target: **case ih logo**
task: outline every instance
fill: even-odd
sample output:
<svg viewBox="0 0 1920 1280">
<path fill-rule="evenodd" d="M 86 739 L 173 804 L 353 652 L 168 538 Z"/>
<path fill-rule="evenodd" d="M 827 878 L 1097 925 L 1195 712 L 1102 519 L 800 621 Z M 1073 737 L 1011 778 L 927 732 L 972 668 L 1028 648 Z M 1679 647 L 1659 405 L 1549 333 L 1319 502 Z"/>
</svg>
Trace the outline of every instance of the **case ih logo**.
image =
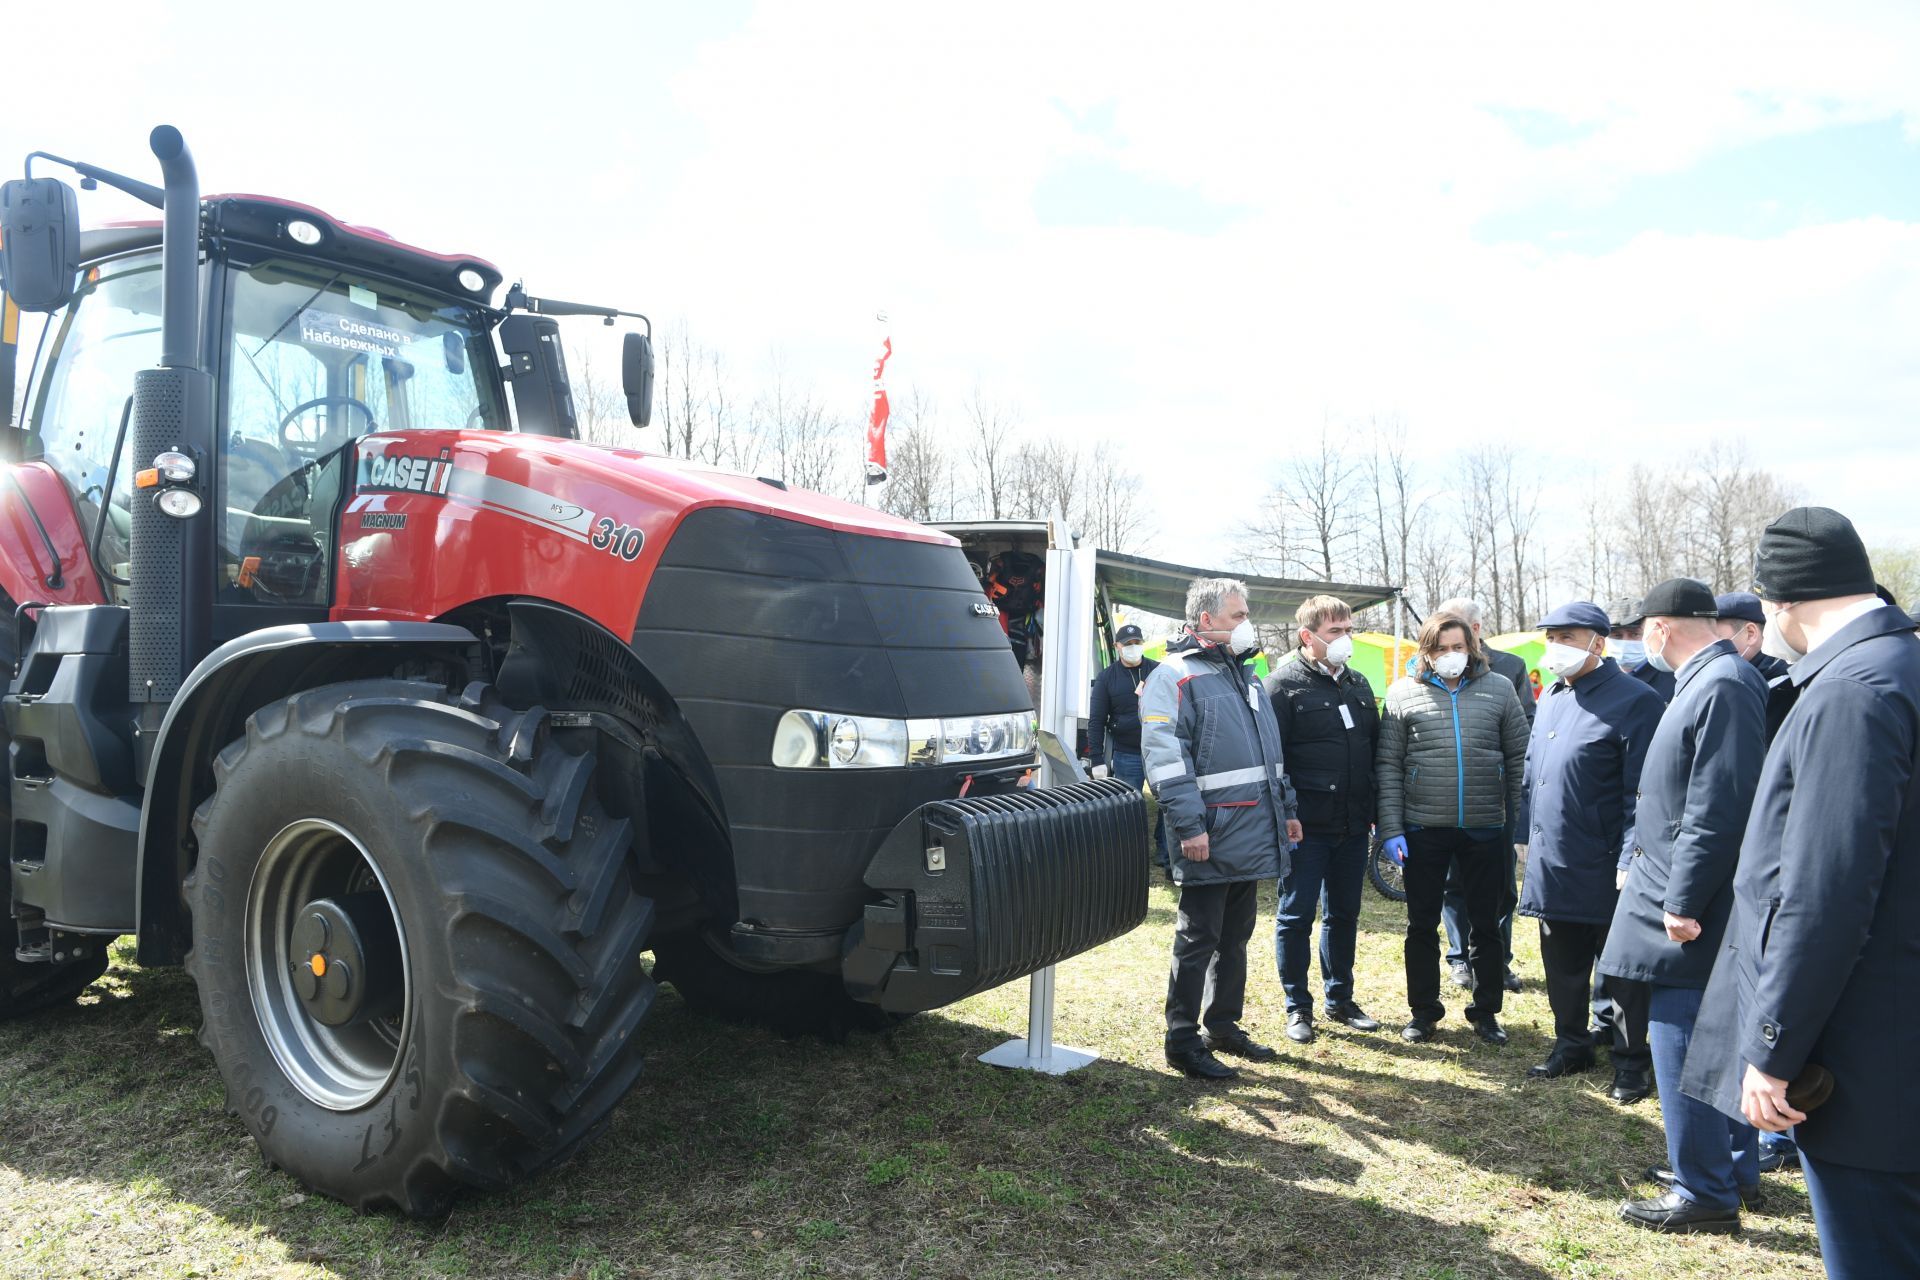
<svg viewBox="0 0 1920 1280">
<path fill-rule="evenodd" d="M 449 449 L 442 449 L 436 457 L 385 454 L 364 456 L 360 459 L 357 488 L 362 491 L 391 491 L 421 493 L 445 496 L 454 469 Z"/>
</svg>

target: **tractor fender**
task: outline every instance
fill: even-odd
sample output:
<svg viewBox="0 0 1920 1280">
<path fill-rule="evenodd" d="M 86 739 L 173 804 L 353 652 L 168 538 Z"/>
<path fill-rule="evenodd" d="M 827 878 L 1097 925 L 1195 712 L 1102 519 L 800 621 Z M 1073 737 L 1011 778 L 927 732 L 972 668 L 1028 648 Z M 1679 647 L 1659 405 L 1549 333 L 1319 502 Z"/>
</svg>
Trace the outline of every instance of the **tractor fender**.
<svg viewBox="0 0 1920 1280">
<path fill-rule="evenodd" d="M 243 732 L 248 717 L 260 707 L 304 688 L 338 681 L 383 676 L 415 661 L 449 664 L 462 673 L 459 680 L 483 676 L 481 641 L 463 626 L 414 621 L 351 621 L 273 626 L 255 631 L 221 645 L 195 666 L 172 701 L 150 750 L 138 843 L 136 925 L 139 963 L 150 966 L 180 963 L 190 946 L 190 927 L 181 887 L 196 858 L 191 822 L 196 805 L 212 790 L 214 757 Z"/>
</svg>

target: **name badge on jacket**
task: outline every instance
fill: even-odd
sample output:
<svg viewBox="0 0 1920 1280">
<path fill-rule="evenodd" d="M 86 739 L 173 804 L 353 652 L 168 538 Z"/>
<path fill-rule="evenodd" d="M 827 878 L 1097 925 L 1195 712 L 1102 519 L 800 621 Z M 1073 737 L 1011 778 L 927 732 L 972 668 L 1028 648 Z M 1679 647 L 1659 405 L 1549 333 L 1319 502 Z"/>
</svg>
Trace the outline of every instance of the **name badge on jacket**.
<svg viewBox="0 0 1920 1280">
<path fill-rule="evenodd" d="M 1346 729 L 1351 730 L 1355 728 L 1355 723 L 1351 712 L 1351 708 L 1346 704 L 1342 703 L 1339 709 L 1342 722 Z"/>
</svg>

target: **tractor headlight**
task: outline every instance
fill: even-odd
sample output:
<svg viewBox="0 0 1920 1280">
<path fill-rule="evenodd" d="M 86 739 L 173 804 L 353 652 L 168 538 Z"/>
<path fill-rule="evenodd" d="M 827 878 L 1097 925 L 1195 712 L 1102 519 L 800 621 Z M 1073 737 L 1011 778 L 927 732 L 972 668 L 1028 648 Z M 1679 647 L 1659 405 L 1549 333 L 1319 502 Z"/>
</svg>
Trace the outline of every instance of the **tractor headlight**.
<svg viewBox="0 0 1920 1280">
<path fill-rule="evenodd" d="M 1031 755 L 1033 748 L 1032 718 L 1029 712 L 933 719 L 898 720 L 806 710 L 787 711 L 776 727 L 771 753 L 772 764 L 784 768 L 876 768 L 974 763 Z"/>
</svg>

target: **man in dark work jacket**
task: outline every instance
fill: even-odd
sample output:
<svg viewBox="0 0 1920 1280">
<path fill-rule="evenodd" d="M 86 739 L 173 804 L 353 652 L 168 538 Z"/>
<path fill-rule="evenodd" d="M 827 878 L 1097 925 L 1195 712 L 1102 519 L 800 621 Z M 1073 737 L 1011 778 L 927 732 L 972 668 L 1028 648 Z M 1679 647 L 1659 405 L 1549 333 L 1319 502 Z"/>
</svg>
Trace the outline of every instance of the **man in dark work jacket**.
<svg viewBox="0 0 1920 1280">
<path fill-rule="evenodd" d="M 1715 598 L 1707 587 L 1689 579 L 1676 579 L 1656 586 L 1643 601 L 1648 662 L 1676 674 L 1676 693 L 1651 740 L 1642 770 L 1631 863 L 1598 968 L 1612 978 L 1647 984 L 1648 1038 L 1661 1097 L 1669 1163 L 1655 1174 L 1665 1193 L 1622 1206 L 1621 1217 L 1633 1225 L 1660 1231 L 1725 1233 L 1739 1230 L 1741 1199 L 1758 1195 L 1758 1132 L 1681 1093 L 1680 1077 L 1705 986 L 1731 910 L 1733 874 L 1765 751 L 1765 683 L 1730 640 L 1717 637 Z"/>
<path fill-rule="evenodd" d="M 1288 1015 L 1286 1034 L 1296 1043 L 1310 1043 L 1315 1037 L 1308 961 L 1316 909 L 1323 915 L 1318 955 L 1328 1018 L 1353 1029 L 1372 1032 L 1379 1026 L 1355 1001 L 1353 974 L 1359 914 L 1374 816 L 1374 757 L 1380 719 L 1369 681 L 1351 667 L 1353 622 L 1350 606 L 1334 596 L 1316 596 L 1304 601 L 1296 612 L 1298 651 L 1264 682 L 1278 722 L 1289 773 L 1297 795 L 1303 835 L 1281 887 L 1276 924 L 1276 954 Z"/>
<path fill-rule="evenodd" d="M 1124 624 L 1114 634 L 1118 657 L 1094 679 L 1090 693 L 1087 748 L 1094 764 L 1107 763 L 1113 776 L 1141 789 L 1145 781 L 1139 705 L 1146 680 L 1159 663 L 1143 656 L 1144 637 L 1139 625 Z M 1152 845 L 1154 859 L 1164 871 L 1169 859 L 1163 842 L 1164 816 L 1157 813 Z"/>
<path fill-rule="evenodd" d="M 1920 1017 L 1914 1016 L 1920 969 L 1913 924 L 1920 915 L 1920 644 L 1906 615 L 1879 602 L 1865 546 L 1846 517 L 1825 508 L 1796 508 L 1769 526 L 1760 540 L 1755 589 L 1768 607 L 1767 648 L 1791 663 L 1790 681 L 1800 692 L 1765 761 L 1741 852 L 1730 923 L 1703 1002 L 1681 1084 L 1684 1093 L 1768 1131 L 1795 1130 L 1824 1262 L 1833 1279 L 1920 1275 L 1920 1092 L 1914 1085 L 1920 1059 Z"/>
</svg>

